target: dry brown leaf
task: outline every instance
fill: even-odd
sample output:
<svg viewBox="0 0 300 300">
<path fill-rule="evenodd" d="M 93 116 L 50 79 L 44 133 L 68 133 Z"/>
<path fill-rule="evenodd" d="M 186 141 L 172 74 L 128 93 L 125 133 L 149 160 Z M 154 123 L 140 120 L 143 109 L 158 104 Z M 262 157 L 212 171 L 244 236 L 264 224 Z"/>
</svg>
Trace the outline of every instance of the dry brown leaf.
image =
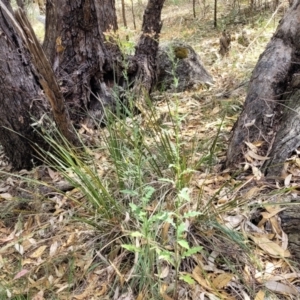
<svg viewBox="0 0 300 300">
<path fill-rule="evenodd" d="M 54 255 L 56 253 L 58 246 L 58 242 L 56 241 L 52 244 L 51 245 L 49 251 L 49 255 L 50 257 Z"/>
<path fill-rule="evenodd" d="M 269 159 L 271 158 L 266 156 L 265 157 L 260 155 L 259 155 L 253 151 L 251 150 L 250 149 L 247 153 L 251 158 L 261 161 L 265 161 Z"/>
<path fill-rule="evenodd" d="M 44 296 L 44 291 L 43 290 L 39 291 L 36 295 L 33 296 L 32 300 L 44 300 L 45 299 Z"/>
<path fill-rule="evenodd" d="M 42 246 L 41 246 L 30 255 L 28 256 L 32 258 L 37 258 L 41 257 L 41 256 L 47 247 L 48 246 L 44 245 Z"/>
<path fill-rule="evenodd" d="M 104 295 L 107 294 L 108 288 L 107 284 L 105 283 L 106 284 L 101 284 L 101 289 L 97 292 L 97 296 L 99 297 Z M 101 297 L 100 299 L 102 299 Z"/>
<path fill-rule="evenodd" d="M 92 275 L 91 275 L 88 281 L 88 284 L 83 292 L 79 295 L 73 295 L 73 299 L 74 298 L 77 300 L 91 299 L 91 297 L 95 292 L 96 287 L 96 283 L 98 279 L 98 276 L 94 274 Z"/>
<path fill-rule="evenodd" d="M 231 280 L 234 276 L 234 274 L 226 273 L 222 273 L 224 274 L 219 274 L 213 281 L 212 283 L 216 288 L 221 289 L 227 286 L 227 285 Z"/>
<path fill-rule="evenodd" d="M 245 217 L 242 215 L 239 215 L 235 216 L 230 216 L 224 217 L 224 219 L 226 222 L 224 225 L 228 228 L 232 229 L 238 227 L 243 221 Z"/>
<path fill-rule="evenodd" d="M 280 212 L 284 210 L 286 208 L 279 207 L 281 206 L 275 205 L 277 206 L 266 206 L 266 209 L 269 213 L 271 218 L 272 217 L 276 215 Z"/>
<path fill-rule="evenodd" d="M 243 215 L 239 215 L 235 216 L 228 216 L 223 219 L 226 221 L 225 226 L 232 229 L 232 228 L 236 228 L 237 227 L 242 223 L 245 218 Z"/>
<path fill-rule="evenodd" d="M 10 194 L 8 193 L 1 193 L 0 195 L 0 199 L 9 200 L 10 200 L 14 197 Z"/>
<path fill-rule="evenodd" d="M 174 299 L 170 297 L 166 294 L 161 294 L 162 298 L 165 300 L 174 300 Z"/>
<path fill-rule="evenodd" d="M 300 277 L 300 273 L 292 272 L 294 273 L 291 273 L 269 276 L 268 281 L 279 281 L 284 280 L 299 279 Z"/>
<path fill-rule="evenodd" d="M 53 171 L 51 168 L 47 167 L 47 170 L 49 175 L 52 180 L 55 180 L 58 176 L 58 172 Z"/>
<path fill-rule="evenodd" d="M 10 235 L 4 238 L 2 238 L 0 239 L 0 243 L 5 243 L 14 239 L 15 237 L 16 230 L 14 230 L 14 231 L 10 233 Z"/>
<path fill-rule="evenodd" d="M 220 109 L 219 105 L 218 107 L 217 105 L 211 112 L 212 115 L 219 113 Z"/>
<path fill-rule="evenodd" d="M 270 217 L 270 222 L 274 233 L 275 233 L 279 236 L 283 235 L 282 234 L 282 230 L 277 217 L 272 217 L 271 219 Z"/>
<path fill-rule="evenodd" d="M 72 232 L 69 237 L 65 245 L 64 246 L 66 247 L 74 244 L 74 243 L 76 239 L 75 236 L 76 238 L 76 233 L 74 232 Z"/>
<path fill-rule="evenodd" d="M 300 167 L 300 158 L 296 158 L 295 161 L 296 166 L 297 164 L 297 167 Z"/>
<path fill-rule="evenodd" d="M 300 291 L 295 287 L 291 285 L 288 285 L 274 281 L 268 281 L 265 283 L 265 287 L 274 292 L 277 292 L 282 294 L 291 295 L 299 295 Z"/>
<path fill-rule="evenodd" d="M 10 186 L 6 186 L 4 187 L 0 187 L 0 193 L 7 192 L 9 190 Z"/>
<path fill-rule="evenodd" d="M 260 180 L 262 177 L 263 176 L 261 172 L 256 166 L 252 166 L 252 172 L 254 176 L 257 180 Z"/>
<path fill-rule="evenodd" d="M 15 275 L 13 279 L 15 280 L 24 276 L 30 271 L 26 269 L 23 269 Z"/>
<path fill-rule="evenodd" d="M 170 226 L 170 223 L 166 222 L 165 222 L 162 227 L 161 236 L 161 237 L 164 245 L 165 244 L 167 243 L 169 239 L 168 234 Z"/>
<path fill-rule="evenodd" d="M 145 293 L 140 292 L 137 297 L 136 300 L 143 300 L 145 296 Z"/>
<path fill-rule="evenodd" d="M 292 174 L 290 174 L 286 176 L 284 180 L 284 185 L 285 187 L 289 187 L 290 185 L 291 180 L 292 178 Z"/>
<path fill-rule="evenodd" d="M 249 148 L 251 150 L 254 152 L 256 152 L 258 149 L 259 148 L 255 145 L 249 142 L 245 142 L 245 143 Z"/>
<path fill-rule="evenodd" d="M 24 252 L 24 250 L 23 246 L 18 243 L 17 242 L 14 246 L 17 251 L 23 256 Z"/>
<path fill-rule="evenodd" d="M 252 239 L 255 243 L 258 246 L 263 250 L 269 254 L 269 255 L 277 257 L 290 257 L 290 253 L 289 251 L 284 249 L 274 242 L 268 239 L 268 237 L 263 235 L 259 236 L 254 236 L 252 235 L 251 237 Z"/>
<path fill-rule="evenodd" d="M 193 279 L 195 279 L 201 287 L 202 287 L 210 291 L 212 291 L 212 289 L 206 279 L 204 278 L 201 270 L 200 267 L 196 266 L 193 271 L 192 274 Z"/>
<path fill-rule="evenodd" d="M 288 236 L 283 230 L 282 233 L 282 237 L 281 235 L 282 243 L 282 247 L 285 251 L 288 247 Z"/>
<path fill-rule="evenodd" d="M 159 275 L 159 278 L 163 278 L 162 279 L 167 277 L 169 273 L 169 266 L 168 265 L 164 267 L 161 271 Z"/>
<path fill-rule="evenodd" d="M 247 152 L 246 154 L 245 152 L 244 156 L 245 160 L 250 163 L 253 163 L 254 161 Z"/>
<path fill-rule="evenodd" d="M 261 290 L 256 294 L 256 295 L 254 300 L 264 300 L 265 296 L 265 291 Z"/>
</svg>

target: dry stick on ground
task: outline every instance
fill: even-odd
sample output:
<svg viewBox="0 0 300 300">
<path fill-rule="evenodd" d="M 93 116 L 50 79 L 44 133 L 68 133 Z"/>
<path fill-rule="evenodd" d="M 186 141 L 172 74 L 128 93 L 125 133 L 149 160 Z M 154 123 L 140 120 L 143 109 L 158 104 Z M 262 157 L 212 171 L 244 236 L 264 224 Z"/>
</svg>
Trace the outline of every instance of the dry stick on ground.
<svg viewBox="0 0 300 300">
<path fill-rule="evenodd" d="M 80 144 L 79 140 L 73 127 L 72 126 L 68 112 L 66 108 L 64 99 L 62 94 L 57 83 L 54 73 L 50 64 L 43 50 L 36 37 L 31 25 L 28 20 L 26 15 L 23 10 L 19 8 L 15 13 L 17 20 L 21 27 L 21 29 L 18 25 L 18 30 L 21 34 L 23 40 L 30 52 L 33 60 L 33 63 L 39 74 L 39 81 L 44 90 L 45 94 L 51 105 L 54 119 L 59 129 L 65 138 L 74 146 L 79 146 Z"/>
</svg>

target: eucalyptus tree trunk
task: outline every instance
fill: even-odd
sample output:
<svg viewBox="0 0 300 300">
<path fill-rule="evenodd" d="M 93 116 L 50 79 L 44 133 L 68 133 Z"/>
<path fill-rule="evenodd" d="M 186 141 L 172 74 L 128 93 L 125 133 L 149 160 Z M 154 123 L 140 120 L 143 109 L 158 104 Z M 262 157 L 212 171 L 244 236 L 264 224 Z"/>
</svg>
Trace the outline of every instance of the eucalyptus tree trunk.
<svg viewBox="0 0 300 300">
<path fill-rule="evenodd" d="M 214 0 L 214 27 L 217 28 L 217 0 Z"/>
<path fill-rule="evenodd" d="M 10 4 L 8 0 L 2 0 L 0 7 L 0 28 L 2 33 L 0 36 L 0 56 L 1 60 L 0 67 L 1 88 L 0 99 L 0 143 L 3 147 L 6 154 L 15 169 L 31 168 L 33 156 L 37 155 L 32 145 L 44 146 L 43 140 L 35 127 L 41 121 L 44 114 L 49 113 L 50 107 L 44 96 L 38 77 L 38 72 L 32 63 L 29 51 L 16 28 L 16 23 L 12 20 L 13 14 Z"/>
<path fill-rule="evenodd" d="M 263 162 L 262 171 L 269 176 L 280 176 L 284 162 L 300 145 L 300 53 L 300 0 L 295 0 L 280 23 L 274 35 L 261 55 L 252 75 L 244 107 L 242 112 L 234 126 L 227 154 L 227 159 L 226 163 L 227 167 L 235 167 L 242 163 L 247 162 L 252 163 L 257 158 Z"/>
<path fill-rule="evenodd" d="M 73 119 L 77 120 L 82 119 L 81 115 L 91 107 L 103 105 L 111 101 L 110 90 L 114 80 L 118 80 L 118 70 L 117 61 L 122 61 L 122 56 L 117 46 L 109 38 L 106 46 L 103 32 L 109 32 L 113 33 L 117 28 L 117 21 L 115 8 L 115 4 L 113 0 L 81 0 L 77 1 L 61 0 L 47 1 L 46 20 L 46 28 L 45 39 L 43 47 L 52 65 L 58 79 L 66 100 L 67 105 Z M 103 103 L 98 103 L 100 98 Z"/>
<path fill-rule="evenodd" d="M 8 0 L 0 0 L 0 28 L 3 33 L 0 37 L 0 57 L 2 62 L 0 66 L 0 77 L 2 81 L 2 90 L 0 102 L 0 142 L 15 168 L 30 167 L 35 152 L 32 143 L 37 147 L 44 145 L 43 140 L 32 125 L 39 125 L 45 113 L 50 113 L 50 106 L 45 98 L 45 94 L 51 104 L 53 116 L 57 124 L 66 125 L 61 127 L 72 141 L 73 145 L 77 144 L 72 131 L 68 129 L 68 111 L 75 124 L 85 118 L 83 114 L 88 111 L 101 112 L 94 115 L 101 121 L 103 114 L 103 106 L 113 106 L 115 102 L 114 93 L 116 89 L 129 88 L 138 99 L 148 94 L 155 82 L 156 76 L 156 56 L 158 48 L 158 41 L 161 28 L 161 11 L 165 0 L 149 0 L 144 16 L 141 36 L 136 48 L 135 56 L 124 57 L 114 39 L 117 28 L 117 21 L 114 0 L 55 0 L 47 1 L 46 34 L 43 48 L 48 60 L 45 57 L 26 20 L 26 16 L 20 11 L 16 14 L 19 24 L 14 17 Z M 67 106 L 66 111 L 64 100 Z M 22 25 L 25 31 L 21 29 Z"/>
<path fill-rule="evenodd" d="M 96 111 L 100 113 L 92 113 L 100 120 L 103 116 L 103 106 L 114 106 L 113 89 L 119 86 L 124 89 L 124 71 L 133 83 L 137 91 L 137 84 L 142 85 L 143 89 L 149 92 L 155 80 L 155 64 L 159 35 L 161 28 L 161 12 L 164 0 L 149 0 L 148 5 L 145 11 L 141 37 L 136 48 L 135 57 L 124 57 L 119 48 L 114 34 L 118 27 L 114 0 L 79 0 L 75 2 L 67 0 L 53 0 L 47 2 L 46 30 L 45 39 L 43 47 L 49 58 L 62 88 L 72 118 L 76 120 L 82 119 L 84 112 Z M 127 60 L 128 64 L 123 62 Z"/>
<path fill-rule="evenodd" d="M 125 9 L 125 0 L 121 0 L 122 13 L 123 23 L 125 28 L 127 28 L 126 12 Z"/>
</svg>

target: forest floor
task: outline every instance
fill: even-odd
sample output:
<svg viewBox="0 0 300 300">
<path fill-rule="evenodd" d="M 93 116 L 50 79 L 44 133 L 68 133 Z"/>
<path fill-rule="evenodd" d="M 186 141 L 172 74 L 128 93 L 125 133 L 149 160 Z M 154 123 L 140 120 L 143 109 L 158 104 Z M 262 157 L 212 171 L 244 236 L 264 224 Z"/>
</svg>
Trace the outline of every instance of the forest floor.
<svg viewBox="0 0 300 300">
<path fill-rule="evenodd" d="M 213 3 L 206 1 L 197 2 L 197 19 L 192 17 L 192 1 L 169 1 L 164 8 L 161 41 L 180 40 L 189 43 L 200 56 L 203 63 L 216 82 L 211 87 L 204 86 L 192 91 L 179 93 L 155 92 L 150 116 L 140 115 L 117 120 L 115 124 L 95 130 L 82 125 L 80 132 L 88 156 L 80 157 L 58 145 L 56 156 L 51 157 L 49 163 L 29 171 L 13 172 L 2 153 L 0 157 L 0 201 L 2 208 L 0 215 L 0 299 L 87 299 L 140 299 L 256 299 L 296 299 L 300 293 L 297 267 L 290 259 L 288 238 L 281 228 L 278 214 L 282 209 L 279 203 L 292 199 L 294 191 L 290 175 L 282 184 L 276 183 L 271 187 L 260 181 L 262 177 L 255 161 L 264 159 L 258 156 L 246 161 L 234 177 L 231 170 L 222 169 L 231 130 L 242 108 L 252 70 L 275 30 L 282 13 L 262 9 L 251 17 L 235 12 L 231 6 L 220 5 L 218 30 L 213 27 Z M 127 1 L 128 28 L 120 28 L 120 45 L 127 51 L 131 51 L 138 34 L 133 28 L 130 5 Z M 220 35 L 223 29 L 229 30 L 233 38 L 228 56 L 221 58 L 218 53 Z M 139 29 L 144 5 L 141 0 L 135 7 L 137 25 Z M 238 43 L 244 29 L 251 44 L 247 46 Z"/>
</svg>

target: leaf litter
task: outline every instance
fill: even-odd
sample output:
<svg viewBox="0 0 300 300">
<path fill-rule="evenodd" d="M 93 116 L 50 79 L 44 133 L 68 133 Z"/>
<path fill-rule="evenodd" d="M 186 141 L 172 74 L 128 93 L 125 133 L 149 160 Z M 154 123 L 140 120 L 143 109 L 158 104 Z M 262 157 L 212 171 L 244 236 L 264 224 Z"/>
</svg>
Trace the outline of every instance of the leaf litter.
<svg viewBox="0 0 300 300">
<path fill-rule="evenodd" d="M 300 292 L 299 283 L 300 272 L 290 262 L 289 241 L 281 226 L 279 214 L 283 209 L 277 202 L 277 197 L 270 194 L 272 190 L 282 191 L 278 183 L 272 185 L 264 180 L 259 168 L 267 158 L 259 154 L 260 143 L 247 145 L 249 150 L 245 154 L 244 171 L 233 179 L 229 170 L 221 170 L 222 162 L 225 158 L 229 134 L 245 97 L 245 86 L 237 87 L 236 83 L 247 80 L 257 58 L 244 53 L 235 41 L 232 46 L 238 54 L 220 61 L 216 53 L 217 44 L 215 36 L 207 36 L 199 26 L 191 21 L 186 22 L 192 22 L 190 30 L 186 29 L 187 40 L 193 35 L 193 46 L 197 49 L 217 82 L 210 88 L 203 87 L 196 91 L 153 95 L 158 122 L 170 132 L 172 140 L 172 114 L 176 108 L 181 116 L 180 135 L 182 145 L 192 153 L 190 165 L 198 166 L 192 173 L 189 183 L 189 195 L 193 201 L 190 208 L 182 208 L 182 211 L 196 211 L 199 194 L 206 209 L 218 214 L 218 222 L 224 229 L 212 226 L 203 228 L 191 219 L 186 226 L 192 238 L 206 250 L 187 258 L 181 267 L 177 299 L 251 299 L 246 285 L 252 286 L 252 299 L 296 299 Z M 99 251 L 99 231 L 80 220 L 92 213 L 81 203 L 85 199 L 79 190 L 68 183 L 59 172 L 45 166 L 37 167 L 32 171 L 25 170 L 12 174 L 3 154 L 0 154 L 1 160 L 0 202 L 3 207 L 0 220 L 0 294 L 3 287 L 7 298 L 17 295 L 28 295 L 35 300 L 50 299 L 53 295 L 59 299 L 146 299 L 147 290 L 136 295 L 126 283 L 132 278 L 133 267 L 137 260 L 137 252 L 131 259 L 112 238 L 115 250 L 107 257 Z M 169 291 L 173 289 L 174 271 L 171 265 L 166 263 L 155 276 L 161 279 L 160 295 L 162 299 L 174 299 Z M 286 175 L 282 188 L 295 188 L 299 185 L 300 167 L 299 159 L 296 154 L 287 161 Z M 215 233 L 221 234 L 223 230 L 231 230 L 244 236 L 244 240 L 252 247 L 253 256 L 258 263 L 254 264 L 242 251 L 242 246 L 238 246 L 223 237 L 217 239 Z M 214 154 L 214 162 L 210 168 L 197 164 L 204 154 L 192 148 L 192 144 L 210 143 L 220 132 Z M 92 150 L 98 175 L 104 179 L 110 177 L 111 164 L 106 150 Z M 165 222 L 161 231 L 161 242 L 174 251 L 170 241 L 172 235 L 170 223 Z M 93 139 L 99 139 L 99 133 L 83 125 L 79 133 Z M 239 273 L 232 272 L 226 263 L 226 254 L 240 264 Z M 167 11 L 164 24 L 178 25 L 176 15 L 169 17 Z M 172 206 L 172 193 L 166 193 L 166 207 Z M 142 127 L 150 126 L 141 116 L 137 116 Z M 111 228 L 111 237 L 119 230 L 117 225 Z M 182 19 L 191 10 L 186 8 L 186 12 L 179 10 Z M 147 137 L 146 143 L 151 147 L 154 138 Z M 155 202 L 148 207 L 150 213 L 155 210 Z M 255 213 L 260 221 L 255 222 L 251 219 Z M 162 38 L 168 40 L 168 33 L 163 31 Z M 176 30 L 174 34 L 181 38 L 181 30 Z M 137 235 L 136 246 L 143 242 Z M 264 48 L 260 45 L 257 50 L 257 56 Z M 124 265 L 124 260 L 129 260 L 131 265 Z M 294 190 L 290 189 L 285 192 L 290 195 Z M 125 222 L 131 222 L 128 213 Z M 194 36 L 202 36 L 198 42 Z M 108 134 L 105 128 L 101 135 Z M 248 57 L 242 60 L 243 54 Z"/>
</svg>

